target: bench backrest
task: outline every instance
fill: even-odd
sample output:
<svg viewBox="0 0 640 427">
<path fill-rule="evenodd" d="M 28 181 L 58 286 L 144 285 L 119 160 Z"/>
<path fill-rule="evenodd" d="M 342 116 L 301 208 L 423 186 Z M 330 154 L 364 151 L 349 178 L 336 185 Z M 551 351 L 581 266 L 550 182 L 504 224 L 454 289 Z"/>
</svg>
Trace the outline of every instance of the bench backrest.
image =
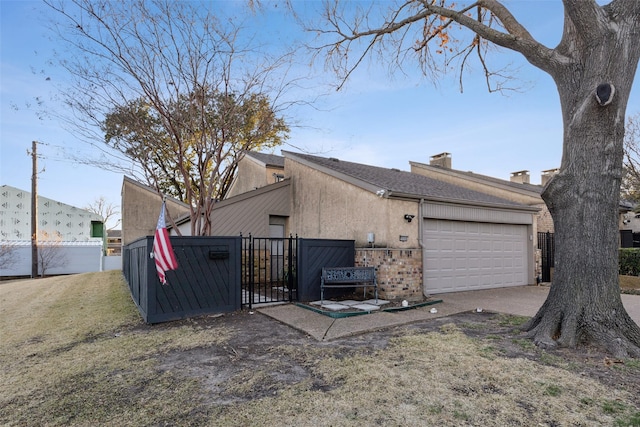
<svg viewBox="0 0 640 427">
<path fill-rule="evenodd" d="M 364 282 L 375 282 L 375 267 L 334 267 L 332 268 L 322 268 L 322 280 L 326 283 L 341 283 Z"/>
</svg>

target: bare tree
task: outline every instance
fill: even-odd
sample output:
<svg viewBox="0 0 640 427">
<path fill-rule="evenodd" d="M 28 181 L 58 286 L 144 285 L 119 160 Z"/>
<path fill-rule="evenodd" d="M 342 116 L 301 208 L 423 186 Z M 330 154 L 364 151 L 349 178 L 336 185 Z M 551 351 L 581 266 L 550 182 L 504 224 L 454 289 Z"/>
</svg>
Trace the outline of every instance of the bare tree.
<svg viewBox="0 0 640 427">
<path fill-rule="evenodd" d="M 533 37 L 504 4 L 496 0 L 478 0 L 465 7 L 446 0 L 408 0 L 395 2 L 370 3 L 367 9 L 348 8 L 338 1 L 325 3 L 323 24 L 312 29 L 321 37 L 320 51 L 344 80 L 368 55 L 377 55 L 374 59 L 387 61 L 394 67 L 415 59 L 426 75 L 436 78 L 455 63 L 463 70 L 474 58 L 483 70 L 491 89 L 501 89 L 501 73 L 491 69 L 486 57 L 491 46 L 498 46 L 518 52 L 531 64 L 549 74 L 556 84 L 560 99 L 564 127 L 563 154 L 560 170 L 546 185 L 542 195 L 552 215 L 556 232 L 555 275 L 547 300 L 526 327 L 535 342 L 544 347 L 563 345 L 573 347 L 583 340 L 603 346 L 616 355 L 640 357 L 640 329 L 627 314 L 621 302 L 618 279 L 618 214 L 626 107 L 640 56 L 640 0 L 615 0 L 601 7 L 595 0 L 564 0 L 564 26 L 561 40 L 555 48 L 547 47 Z"/>
<path fill-rule="evenodd" d="M 136 0 L 124 2 L 105 0 L 45 0 L 59 20 L 55 28 L 70 50 L 62 58 L 62 64 L 75 81 L 61 94 L 73 115 L 67 118 L 76 133 L 105 153 L 96 164 L 123 172 L 146 182 L 160 193 L 170 190 L 191 207 L 191 235 L 205 235 L 211 232 L 210 214 L 216 200 L 223 196 L 238 163 L 246 151 L 280 144 L 287 138 L 288 128 L 280 114 L 290 104 L 284 101 L 283 95 L 297 83 L 286 75 L 292 62 L 289 54 L 273 55 L 274 47 L 264 45 L 242 25 L 242 12 L 232 19 L 225 19 L 220 12 L 221 2 L 178 2 L 167 0 Z M 212 99 L 223 101 L 214 108 L 210 108 Z"/>
<path fill-rule="evenodd" d="M 18 247 L 13 243 L 8 241 L 0 242 L 0 269 L 9 269 L 14 267 L 18 261 L 18 255 L 17 251 Z"/>
<path fill-rule="evenodd" d="M 64 251 L 60 237 L 43 231 L 40 234 L 38 241 L 38 266 L 41 277 L 45 277 L 46 273 L 53 268 L 60 268 L 66 266 L 68 263 L 68 259 Z"/>
<path fill-rule="evenodd" d="M 640 205 L 640 113 L 627 117 L 626 127 L 624 141 L 624 151 L 623 176 L 621 190 L 621 197 L 626 200 Z"/>
<path fill-rule="evenodd" d="M 101 196 L 85 207 L 85 209 L 96 214 L 101 216 L 105 225 L 112 219 L 120 213 L 117 206 L 110 202 L 107 202 L 105 198 Z M 120 223 L 119 218 L 112 226 L 106 230 L 114 230 Z"/>
</svg>

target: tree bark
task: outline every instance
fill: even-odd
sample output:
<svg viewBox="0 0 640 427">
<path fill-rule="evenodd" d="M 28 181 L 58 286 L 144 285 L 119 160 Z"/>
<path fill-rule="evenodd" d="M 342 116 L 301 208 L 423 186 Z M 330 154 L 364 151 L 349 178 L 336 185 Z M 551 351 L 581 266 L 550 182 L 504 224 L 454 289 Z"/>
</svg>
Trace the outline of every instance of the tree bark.
<svg viewBox="0 0 640 427">
<path fill-rule="evenodd" d="M 640 357 L 640 327 L 633 322 L 622 305 L 618 275 L 619 233 L 618 229 L 619 193 L 622 171 L 624 128 L 626 105 L 640 56 L 639 17 L 626 20 L 635 26 L 616 22 L 616 14 L 611 13 L 590 15 L 591 29 L 588 37 L 580 37 L 586 23 L 577 31 L 569 15 L 566 20 L 564 37 L 557 49 L 572 60 L 551 70 L 560 95 L 564 127 L 563 155 L 559 173 L 546 185 L 542 195 L 553 218 L 555 230 L 555 266 L 553 282 L 547 300 L 525 328 L 537 344 L 546 347 L 561 345 L 573 347 L 584 341 L 603 347 L 618 357 Z M 596 87 L 602 83 L 611 83 L 616 90 L 611 104 L 603 106 L 595 98 Z"/>
</svg>

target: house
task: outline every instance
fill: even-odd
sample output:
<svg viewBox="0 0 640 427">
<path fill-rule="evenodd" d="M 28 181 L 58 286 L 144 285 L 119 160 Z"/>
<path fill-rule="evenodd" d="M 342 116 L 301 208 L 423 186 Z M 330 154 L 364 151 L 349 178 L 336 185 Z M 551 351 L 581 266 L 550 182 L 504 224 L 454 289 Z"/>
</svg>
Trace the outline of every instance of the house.
<svg viewBox="0 0 640 427">
<path fill-rule="evenodd" d="M 106 242 L 103 220 L 98 214 L 62 203 L 39 195 L 37 199 L 38 235 L 41 257 L 48 252 L 50 261 L 46 267 L 46 274 L 65 274 L 100 271 L 102 267 L 101 261 Z M 14 248 L 16 255 L 10 265 L 0 270 L 0 276 L 27 276 L 31 274 L 31 193 L 8 185 L 2 185 L 0 189 L 0 242 L 5 246 Z"/>
<path fill-rule="evenodd" d="M 213 235 L 227 235 L 250 234 L 276 237 L 292 234 L 307 238 L 350 239 L 356 242 L 356 265 L 376 266 L 382 298 L 417 300 L 426 295 L 446 292 L 534 284 L 534 216 L 539 211 L 537 207 L 420 174 L 303 154 L 283 151 L 283 166 L 278 170 L 279 182 L 269 183 L 267 169 L 277 164 L 271 157 L 269 161 L 259 153 L 247 153 L 238 169 L 237 188 L 250 189 L 217 203 L 212 213 Z"/>
<path fill-rule="evenodd" d="M 121 235 L 122 245 L 126 245 L 142 237 L 153 235 L 155 231 L 162 204 L 162 196 L 152 188 L 124 175 L 121 193 L 122 200 L 121 204 L 122 226 Z M 166 205 L 168 213 L 167 220 L 188 214 L 191 211 L 188 205 L 172 197 L 166 197 Z"/>
</svg>

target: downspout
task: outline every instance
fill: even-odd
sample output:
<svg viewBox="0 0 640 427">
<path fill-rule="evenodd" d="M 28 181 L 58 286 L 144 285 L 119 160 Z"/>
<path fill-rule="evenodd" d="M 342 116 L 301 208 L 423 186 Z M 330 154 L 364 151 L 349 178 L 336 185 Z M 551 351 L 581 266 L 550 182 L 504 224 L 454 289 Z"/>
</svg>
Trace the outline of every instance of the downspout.
<svg viewBox="0 0 640 427">
<path fill-rule="evenodd" d="M 421 285 L 422 291 L 423 296 L 426 296 L 425 291 L 425 272 L 424 274 L 425 269 L 424 258 L 425 260 L 424 254 L 425 246 L 423 240 L 423 225 L 424 221 L 423 216 L 423 207 L 424 199 L 420 199 L 419 203 L 418 212 L 418 221 L 419 219 L 418 228 L 419 235 L 418 238 L 418 243 L 421 250 L 422 270 L 422 280 L 423 280 Z"/>
<path fill-rule="evenodd" d="M 420 199 L 419 203 L 418 214 L 419 224 L 418 222 L 419 227 L 418 234 L 419 232 L 418 238 L 418 242 L 419 246 L 423 251 L 425 248 L 423 240 L 423 205 L 424 199 Z"/>
</svg>

